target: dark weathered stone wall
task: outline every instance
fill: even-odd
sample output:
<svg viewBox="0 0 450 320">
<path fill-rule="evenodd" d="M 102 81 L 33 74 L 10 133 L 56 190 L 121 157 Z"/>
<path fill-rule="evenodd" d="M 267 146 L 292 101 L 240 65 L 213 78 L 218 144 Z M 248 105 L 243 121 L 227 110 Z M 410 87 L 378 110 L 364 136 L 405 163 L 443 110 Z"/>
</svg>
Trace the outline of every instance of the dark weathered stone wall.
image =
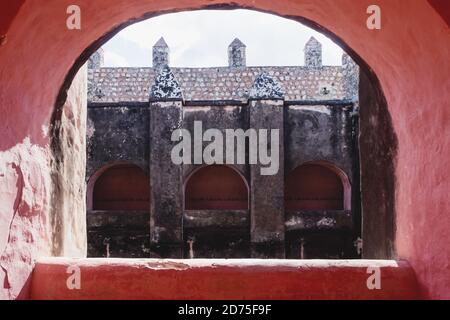
<svg viewBox="0 0 450 320">
<path fill-rule="evenodd" d="M 326 161 L 331 163 L 343 170 L 351 181 L 352 180 L 354 148 L 353 140 L 352 113 L 353 109 L 352 105 L 291 105 L 286 108 L 287 118 L 286 116 L 285 144 L 286 148 L 285 157 L 285 169 L 287 174 L 303 163 L 314 161 Z"/>
<path fill-rule="evenodd" d="M 150 107 L 151 152 L 150 159 L 150 181 L 152 190 L 151 201 L 151 215 L 150 228 L 152 249 L 160 255 L 165 257 L 176 258 L 182 258 L 182 244 L 183 240 L 182 219 L 183 202 L 182 189 L 182 169 L 180 165 L 174 164 L 171 158 L 171 153 L 172 149 L 178 142 L 172 140 L 172 132 L 181 128 L 182 120 L 182 101 L 168 101 L 166 102 L 151 102 Z"/>
<path fill-rule="evenodd" d="M 258 162 L 259 164 L 251 166 L 251 181 L 250 185 L 251 203 L 251 227 L 252 257 L 257 258 L 285 258 L 284 240 L 285 242 L 284 216 L 284 118 L 283 101 L 279 100 L 256 100 L 250 102 L 250 127 L 257 130 L 268 130 L 270 136 L 272 130 L 278 130 L 279 136 L 279 171 L 272 175 L 262 175 L 261 170 L 262 165 Z M 275 148 L 269 135 L 268 140 L 269 146 L 268 153 L 272 154 Z"/>
<path fill-rule="evenodd" d="M 396 230 L 395 220 L 395 188 L 396 184 L 395 171 L 395 165 L 397 154 L 397 140 L 385 99 L 379 87 L 374 81 L 374 76 L 365 72 L 361 74 L 360 88 L 361 120 L 360 130 L 361 182 L 361 191 L 363 219 L 362 223 L 364 248 L 363 257 L 373 259 L 387 259 L 397 257 L 394 243 Z"/>
<path fill-rule="evenodd" d="M 192 255 L 197 258 L 245 258 L 250 256 L 249 245 L 250 238 L 249 225 L 250 221 L 248 211 L 203 211 L 186 211 L 183 218 L 185 247 L 183 257 L 188 258 Z M 248 107 L 244 105 L 196 105 L 183 107 L 183 128 L 187 129 L 194 138 L 194 121 L 202 121 L 203 132 L 212 128 L 220 130 L 225 138 L 225 129 L 240 129 L 247 130 L 249 126 Z M 183 175 L 185 184 L 191 174 L 202 165 L 191 164 L 183 166 Z M 236 164 L 232 166 L 241 173 L 248 183 L 250 175 L 249 166 Z M 203 148 L 209 143 L 205 141 Z M 195 151 L 192 143 L 192 153 Z M 194 158 L 192 154 L 192 162 Z"/>
<path fill-rule="evenodd" d="M 115 161 L 127 161 L 137 164 L 149 172 L 151 188 L 151 213 L 111 213 L 91 212 L 88 218 L 89 238 L 89 251 L 91 256 L 104 256 L 108 244 L 111 256 L 141 257 L 158 256 L 164 257 L 229 258 L 261 257 L 298 258 L 301 250 L 304 258 L 352 258 L 357 256 L 353 243 L 360 233 L 358 172 L 357 113 L 352 104 L 347 102 L 320 103 L 284 102 L 280 100 L 258 100 L 245 104 L 234 102 L 198 102 L 185 105 L 180 100 L 143 104 L 92 105 L 88 110 L 88 176 L 98 168 Z M 172 147 L 179 142 L 171 142 L 171 133 L 178 128 L 188 129 L 194 139 L 194 121 L 202 121 L 202 133 L 211 128 L 220 129 L 225 139 L 225 129 L 280 129 L 280 170 L 276 176 L 261 176 L 260 165 L 248 165 L 249 146 L 246 142 L 246 164 L 232 166 L 240 172 L 250 187 L 250 211 L 184 211 L 183 187 L 190 175 L 201 164 L 187 164 L 179 167 L 173 164 L 170 157 Z M 284 177 L 297 166 L 310 161 L 325 161 L 341 169 L 356 187 L 353 191 L 353 205 L 351 210 L 313 212 L 285 212 L 284 207 Z M 137 226 L 135 219 L 128 220 L 127 215 L 141 219 L 141 225 Z M 191 158 L 194 162 L 194 146 L 192 140 Z M 203 148 L 209 143 L 204 141 Z"/>
<path fill-rule="evenodd" d="M 137 165 L 148 172 L 148 163 L 150 154 L 149 143 L 150 132 L 149 127 L 150 124 L 148 104 L 140 105 L 127 104 L 114 104 L 106 105 L 92 104 L 88 105 L 87 136 L 87 176 L 88 178 L 100 168 L 109 163 L 121 161 L 128 161 Z"/>
<path fill-rule="evenodd" d="M 304 258 L 354 258 L 359 256 L 353 243 L 360 234 L 359 185 L 359 177 L 357 131 L 355 118 L 357 114 L 354 104 L 342 102 L 338 104 L 299 105 L 291 104 L 286 108 L 285 135 L 285 174 L 287 175 L 299 165 L 309 162 L 320 162 L 324 161 L 342 170 L 348 178 L 352 188 L 352 206 L 351 210 L 311 212 L 304 211 L 292 212 L 286 212 L 286 241 L 287 245 L 286 254 L 288 258 L 299 258 L 302 253 Z"/>
<path fill-rule="evenodd" d="M 150 139 L 150 118 L 148 104 L 141 105 L 131 104 L 111 104 L 107 105 L 89 104 L 87 114 L 87 148 L 86 177 L 87 181 L 100 169 L 114 163 L 131 163 L 137 165 L 146 172 L 149 173 Z M 88 257 L 107 257 L 107 245 L 109 249 L 109 257 L 131 257 L 135 258 L 150 257 L 149 247 L 150 243 L 150 213 L 120 212 L 99 212 L 88 210 L 87 215 L 88 237 Z"/>
<path fill-rule="evenodd" d="M 248 106 L 244 105 L 206 106 L 185 106 L 183 109 L 183 128 L 188 130 L 191 134 L 192 138 L 194 138 L 194 121 L 202 121 L 203 132 L 209 129 L 219 129 L 225 138 L 225 129 L 243 129 L 245 132 L 249 127 L 249 113 Z M 248 164 L 242 165 L 237 164 L 233 166 L 249 181 L 249 168 Z M 185 179 L 200 165 L 191 164 L 183 166 L 183 175 Z M 202 144 L 204 147 L 210 143 L 206 142 Z M 194 146 L 192 142 L 192 153 Z M 194 157 L 192 154 L 192 161 L 194 161 Z"/>
<path fill-rule="evenodd" d="M 184 248 L 184 258 L 250 258 L 250 218 L 248 210 L 190 210 L 184 212 L 183 220 L 185 245 Z"/>
<path fill-rule="evenodd" d="M 127 211 L 126 212 L 118 211 L 114 212 L 108 211 L 88 211 L 87 217 L 88 231 L 88 257 L 113 257 L 136 258 L 151 257 L 150 252 L 149 213 L 144 211 L 131 212 Z"/>
</svg>

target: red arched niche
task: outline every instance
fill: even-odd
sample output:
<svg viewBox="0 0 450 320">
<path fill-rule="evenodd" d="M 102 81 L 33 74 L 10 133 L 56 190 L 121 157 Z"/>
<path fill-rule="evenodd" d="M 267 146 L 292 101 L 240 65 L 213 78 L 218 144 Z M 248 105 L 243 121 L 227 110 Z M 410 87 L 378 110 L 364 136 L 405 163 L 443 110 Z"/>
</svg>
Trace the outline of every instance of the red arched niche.
<svg viewBox="0 0 450 320">
<path fill-rule="evenodd" d="M 188 179 L 185 188 L 185 210 L 248 210 L 248 187 L 243 177 L 235 169 L 222 165 L 212 165 L 203 167 L 195 171 Z"/>
<path fill-rule="evenodd" d="M 351 200 L 350 185 L 345 175 L 338 169 L 332 166 L 319 163 L 308 163 L 299 166 L 289 174 L 285 182 L 285 209 L 290 210 L 349 210 L 351 205 Z"/>
<path fill-rule="evenodd" d="M 142 169 L 135 165 L 122 164 L 111 166 L 103 171 L 94 182 L 92 193 L 92 210 L 119 211 L 145 211 L 150 209 L 150 184 L 149 179 Z"/>
</svg>

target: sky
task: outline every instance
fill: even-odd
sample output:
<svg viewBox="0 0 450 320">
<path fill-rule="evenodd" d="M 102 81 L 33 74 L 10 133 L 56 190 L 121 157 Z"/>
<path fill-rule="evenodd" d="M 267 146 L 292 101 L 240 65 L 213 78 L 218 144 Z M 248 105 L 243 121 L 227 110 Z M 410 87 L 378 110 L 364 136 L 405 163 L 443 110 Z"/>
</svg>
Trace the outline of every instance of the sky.
<svg viewBox="0 0 450 320">
<path fill-rule="evenodd" d="M 168 14 L 152 18 L 130 26 L 123 30 L 103 46 L 105 53 L 105 67 L 147 67 L 152 65 L 152 47 L 162 35 L 170 47 L 170 67 L 205 67 L 224 66 L 228 65 L 227 48 L 236 36 L 247 46 L 247 66 L 288 66 L 303 65 L 304 58 L 303 47 L 312 35 L 322 43 L 324 65 L 341 65 L 342 49 L 325 36 L 295 21 L 264 13 L 241 9 L 239 10 L 203 10 Z"/>
</svg>

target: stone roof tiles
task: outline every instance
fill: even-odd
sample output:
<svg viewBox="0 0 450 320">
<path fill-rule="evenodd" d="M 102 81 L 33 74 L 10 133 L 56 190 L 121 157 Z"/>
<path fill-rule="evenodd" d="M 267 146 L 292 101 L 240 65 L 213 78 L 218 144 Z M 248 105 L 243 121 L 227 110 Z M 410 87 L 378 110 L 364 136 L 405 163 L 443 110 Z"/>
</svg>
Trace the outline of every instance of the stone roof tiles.
<svg viewBox="0 0 450 320">
<path fill-rule="evenodd" d="M 171 68 L 176 80 L 179 84 L 185 100 L 189 101 L 196 100 L 233 100 L 244 101 L 248 100 L 250 91 L 256 79 L 260 74 L 265 73 L 274 79 L 284 90 L 286 100 L 319 100 L 346 99 L 343 68 L 339 66 L 326 66 L 319 68 L 310 68 L 299 66 L 289 66 L 287 67 L 254 67 L 236 68 L 222 67 L 200 68 Z M 155 68 L 100 68 L 88 70 L 88 102 L 149 102 L 151 88 L 155 81 Z"/>
</svg>

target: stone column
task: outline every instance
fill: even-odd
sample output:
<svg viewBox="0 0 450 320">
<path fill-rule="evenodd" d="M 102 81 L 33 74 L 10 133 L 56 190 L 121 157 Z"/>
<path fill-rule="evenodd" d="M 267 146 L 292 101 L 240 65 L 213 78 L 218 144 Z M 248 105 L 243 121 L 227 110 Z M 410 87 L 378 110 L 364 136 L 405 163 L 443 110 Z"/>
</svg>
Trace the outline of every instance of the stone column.
<svg viewBox="0 0 450 320">
<path fill-rule="evenodd" d="M 251 203 L 251 252 L 252 258 L 285 258 L 284 195 L 284 129 L 284 93 L 280 86 L 270 77 L 265 74 L 261 74 L 256 80 L 252 88 L 250 95 L 250 128 L 257 130 L 260 135 L 262 129 L 268 129 L 268 141 L 271 141 L 270 135 L 272 129 L 279 129 L 279 167 L 277 172 L 272 175 L 263 175 L 261 169 L 268 166 L 262 165 L 260 161 L 256 164 L 250 165 Z M 268 153 L 271 154 L 275 147 L 269 143 Z"/>
<path fill-rule="evenodd" d="M 161 37 L 156 43 L 153 47 L 153 57 L 152 55 L 153 68 L 158 69 L 163 68 L 169 66 L 170 50 L 168 46 L 163 37 Z"/>
<path fill-rule="evenodd" d="M 305 59 L 305 67 L 312 68 L 321 68 L 322 66 L 322 46 L 320 42 L 316 39 L 312 36 L 306 44 L 304 49 Z"/>
<path fill-rule="evenodd" d="M 358 96 L 359 92 L 359 67 L 347 53 L 343 53 L 342 60 L 342 70 L 344 77 L 343 82 L 344 80 L 344 87 L 345 99 L 351 100 L 357 102 L 359 98 Z"/>
<path fill-rule="evenodd" d="M 246 67 L 246 48 L 245 44 L 241 42 L 238 38 L 235 38 L 233 42 L 229 45 L 228 52 L 229 63 L 229 67 L 236 67 L 234 68 L 242 67 Z"/>
<path fill-rule="evenodd" d="M 183 258 L 182 227 L 182 166 L 174 164 L 171 159 L 172 148 L 178 143 L 171 141 L 172 131 L 181 128 L 182 120 L 182 95 L 179 85 L 168 66 L 161 69 L 151 90 L 150 103 L 150 171 L 151 195 L 151 216 L 150 221 L 151 251 L 164 258 Z"/>
</svg>

